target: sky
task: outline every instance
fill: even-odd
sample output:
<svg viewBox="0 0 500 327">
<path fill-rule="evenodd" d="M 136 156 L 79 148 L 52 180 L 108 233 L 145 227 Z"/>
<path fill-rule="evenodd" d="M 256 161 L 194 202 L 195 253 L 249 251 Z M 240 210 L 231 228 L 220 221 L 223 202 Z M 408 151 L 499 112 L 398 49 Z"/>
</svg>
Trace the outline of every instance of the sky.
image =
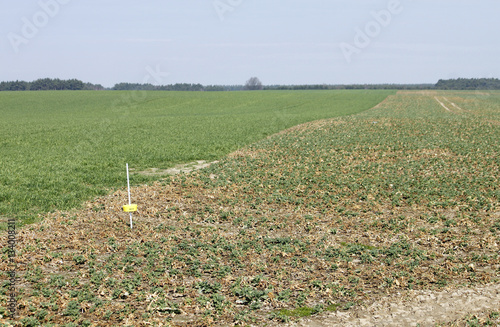
<svg viewBox="0 0 500 327">
<path fill-rule="evenodd" d="M 142 0 L 0 0 L 0 81 L 24 80 L 29 81 L 45 77 L 67 79 L 75 78 L 107 87 L 123 82 L 162 85 L 181 83 L 200 83 L 204 85 L 240 85 L 253 76 L 258 77 L 264 85 L 318 84 L 435 83 L 440 79 L 462 78 L 500 78 L 500 1 L 496 0 Z"/>
</svg>

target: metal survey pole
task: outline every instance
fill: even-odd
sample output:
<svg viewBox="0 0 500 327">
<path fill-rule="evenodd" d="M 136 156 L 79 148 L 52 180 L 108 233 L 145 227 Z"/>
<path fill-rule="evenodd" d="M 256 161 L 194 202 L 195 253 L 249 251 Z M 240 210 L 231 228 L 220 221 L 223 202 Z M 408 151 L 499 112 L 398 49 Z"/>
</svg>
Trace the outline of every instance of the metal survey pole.
<svg viewBox="0 0 500 327">
<path fill-rule="evenodd" d="M 133 226 L 132 213 L 133 212 L 137 211 L 137 205 L 135 204 L 131 204 L 131 197 L 130 186 L 129 175 L 129 171 L 128 162 L 126 165 L 127 179 L 128 199 L 128 205 L 123 206 L 123 207 L 124 212 L 129 212 L 130 218 L 130 227 L 132 230 Z"/>
</svg>

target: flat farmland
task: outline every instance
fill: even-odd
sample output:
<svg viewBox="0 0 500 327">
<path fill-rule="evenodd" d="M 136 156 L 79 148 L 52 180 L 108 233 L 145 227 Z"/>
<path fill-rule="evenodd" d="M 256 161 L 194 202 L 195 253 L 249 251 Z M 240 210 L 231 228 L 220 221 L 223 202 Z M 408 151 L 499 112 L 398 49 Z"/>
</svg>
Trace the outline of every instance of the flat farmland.
<svg viewBox="0 0 500 327">
<path fill-rule="evenodd" d="M 500 191 L 499 186 L 500 92 L 393 92 L 379 105 L 354 115 L 318 120 L 295 126 L 238 149 L 207 168 L 194 172 L 169 177 L 132 188 L 133 199 L 139 206 L 133 231 L 127 225 L 128 216 L 120 210 L 127 197 L 125 188 L 87 202 L 82 210 L 61 211 L 45 214 L 42 222 L 25 226 L 18 232 L 19 308 L 19 322 L 25 325 L 108 326 L 272 326 L 295 321 L 307 315 L 318 326 L 354 326 L 358 309 L 383 297 L 411 297 L 412 292 L 433 292 L 474 289 L 481 286 L 497 287 L 500 275 Z M 467 291 L 465 300 L 441 303 L 440 310 L 425 312 L 425 324 L 411 310 L 393 325 L 414 324 L 452 326 L 454 322 L 498 324 L 498 307 L 485 297 L 478 297 L 485 305 L 481 316 L 466 316 L 475 308 L 472 304 L 456 306 L 467 301 Z M 0 296 L 1 303 L 6 303 L 8 283 L 4 283 Z M 377 325 L 377 319 L 367 315 L 365 321 Z M 1 243 L 7 245 L 7 235 L 3 231 Z"/>
<path fill-rule="evenodd" d="M 388 91 L 276 92 L 96 92 L 57 92 L 0 92 L 0 114 L 2 121 L 0 128 L 0 216 L 7 217 L 15 216 L 24 222 L 32 222 L 39 213 L 77 207 L 84 201 L 109 193 L 112 189 L 123 185 L 125 178 L 125 162 L 137 171 L 153 168 L 161 169 L 196 160 L 213 161 L 235 150 L 264 138 L 286 128 L 308 121 L 357 113 L 372 107 L 393 92 Z M 132 176 L 132 184 L 141 184 L 159 178 L 136 174 Z"/>
</svg>

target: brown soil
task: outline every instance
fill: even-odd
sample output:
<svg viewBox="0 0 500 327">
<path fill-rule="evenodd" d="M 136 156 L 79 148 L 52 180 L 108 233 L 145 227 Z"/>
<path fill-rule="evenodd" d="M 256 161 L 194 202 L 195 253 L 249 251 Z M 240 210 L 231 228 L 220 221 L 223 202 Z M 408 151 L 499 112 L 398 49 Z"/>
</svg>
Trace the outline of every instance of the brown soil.
<svg viewBox="0 0 500 327">
<path fill-rule="evenodd" d="M 500 308 L 500 284 L 492 284 L 474 288 L 449 289 L 437 292 L 429 291 L 409 291 L 386 297 L 355 309 L 328 313 L 305 319 L 297 323 L 290 324 L 286 326 L 306 327 L 339 326 L 420 326 L 435 326 L 441 323 L 467 319 L 461 319 L 468 316 L 487 317 L 490 312 L 498 312 Z M 459 321 L 455 324 L 449 324 L 457 326 L 462 325 Z M 462 321 L 463 325 L 467 327 L 467 321 Z M 498 326 L 495 322 L 491 322 L 491 326 Z"/>
</svg>

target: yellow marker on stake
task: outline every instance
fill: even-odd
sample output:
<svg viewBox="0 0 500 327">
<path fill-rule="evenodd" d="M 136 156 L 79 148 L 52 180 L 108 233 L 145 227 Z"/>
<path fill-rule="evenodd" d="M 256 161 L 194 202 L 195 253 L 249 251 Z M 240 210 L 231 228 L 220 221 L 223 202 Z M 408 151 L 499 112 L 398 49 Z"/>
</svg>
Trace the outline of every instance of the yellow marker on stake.
<svg viewBox="0 0 500 327">
<path fill-rule="evenodd" d="M 130 227 L 132 230 L 133 226 L 132 217 L 132 212 L 138 211 L 137 210 L 137 204 L 131 204 L 130 184 L 129 179 L 129 173 L 128 162 L 126 165 L 127 174 L 127 178 L 128 196 L 128 200 L 129 204 L 124 206 L 123 207 L 124 212 L 129 212 L 130 218 Z"/>
<path fill-rule="evenodd" d="M 123 207 L 123 211 L 126 212 L 136 212 L 137 210 L 137 204 L 132 204 L 128 205 L 124 205 Z"/>
</svg>

